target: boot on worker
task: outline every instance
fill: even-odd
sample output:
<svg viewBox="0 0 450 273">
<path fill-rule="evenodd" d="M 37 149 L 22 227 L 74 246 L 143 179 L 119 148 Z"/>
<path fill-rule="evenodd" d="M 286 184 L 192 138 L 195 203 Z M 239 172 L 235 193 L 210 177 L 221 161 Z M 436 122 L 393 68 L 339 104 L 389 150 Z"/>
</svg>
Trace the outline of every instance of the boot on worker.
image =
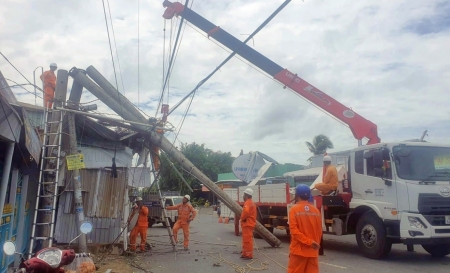
<svg viewBox="0 0 450 273">
<path fill-rule="evenodd" d="M 256 214 L 257 216 L 256 206 L 252 200 L 253 190 L 250 188 L 245 189 L 243 198 L 244 200 L 244 205 L 242 213 L 240 217 L 242 232 L 242 246 L 241 259 L 253 259 L 253 232 L 256 225 Z"/>
<path fill-rule="evenodd" d="M 177 242 L 177 234 L 180 228 L 183 228 L 184 240 L 183 244 L 185 250 L 188 250 L 189 242 L 189 234 L 190 236 L 189 226 L 190 222 L 196 218 L 197 212 L 192 205 L 188 203 L 190 200 L 190 195 L 185 195 L 182 203 L 174 206 L 170 206 L 165 208 L 167 210 L 178 210 L 178 218 L 172 229 L 175 242 Z"/>
<path fill-rule="evenodd" d="M 337 170 L 335 166 L 331 165 L 331 157 L 327 155 L 325 155 L 323 159 L 324 169 L 324 173 L 322 183 L 315 184 L 313 190 L 315 189 L 319 191 L 321 195 L 329 195 L 337 190 L 338 186 L 338 177 Z M 313 191 L 313 196 L 317 194 Z"/>
</svg>

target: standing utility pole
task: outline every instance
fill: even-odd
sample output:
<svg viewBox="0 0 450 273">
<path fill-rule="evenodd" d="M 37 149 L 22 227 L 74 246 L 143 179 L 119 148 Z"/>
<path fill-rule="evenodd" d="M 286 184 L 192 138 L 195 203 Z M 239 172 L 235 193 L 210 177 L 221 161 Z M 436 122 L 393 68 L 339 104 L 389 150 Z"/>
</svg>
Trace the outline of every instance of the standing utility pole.
<svg viewBox="0 0 450 273">
<path fill-rule="evenodd" d="M 78 169 L 73 170 L 74 188 L 74 204 L 76 216 L 77 227 L 80 227 L 81 223 L 83 223 L 85 219 L 84 214 L 82 195 L 82 187 L 80 173 Z M 68 112 L 68 122 L 70 142 L 70 154 L 73 155 L 78 154 L 77 144 L 77 140 L 75 124 L 75 113 Z M 82 91 L 83 87 L 78 83 L 74 80 L 72 87 L 68 103 L 68 108 L 73 108 L 78 110 Z M 86 235 L 82 234 L 78 239 L 79 253 L 87 252 Z"/>
</svg>

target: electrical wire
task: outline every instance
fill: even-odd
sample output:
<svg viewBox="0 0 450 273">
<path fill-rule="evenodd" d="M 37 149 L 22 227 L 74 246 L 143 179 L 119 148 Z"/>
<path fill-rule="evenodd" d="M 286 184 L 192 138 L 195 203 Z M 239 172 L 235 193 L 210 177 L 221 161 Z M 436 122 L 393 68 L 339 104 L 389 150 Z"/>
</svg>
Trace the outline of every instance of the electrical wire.
<svg viewBox="0 0 450 273">
<path fill-rule="evenodd" d="M 137 83 L 138 90 L 138 94 L 137 105 L 139 109 L 140 97 L 140 0 L 137 0 L 138 6 L 138 15 L 137 24 L 138 36 L 137 40 L 138 52 L 138 61 L 137 59 L 138 65 L 137 64 L 138 71 L 138 85 Z"/>
<path fill-rule="evenodd" d="M 14 66 L 2 52 L 0 52 L 0 53 L 9 64 L 24 78 L 29 84 L 33 85 L 18 69 Z"/>
<path fill-rule="evenodd" d="M 181 31 L 184 18 L 183 14 L 181 14 L 181 19 L 177 34 L 173 49 L 172 54 L 170 57 L 170 59 L 166 76 L 163 86 L 161 95 L 156 112 L 155 116 L 156 116 L 163 100 L 165 89 L 166 86 L 169 78 L 169 74 L 171 70 L 171 68 L 173 64 L 173 59 L 176 52 L 178 41 Z M 186 8 L 189 3 L 189 0 L 186 0 L 184 5 Z"/>
<path fill-rule="evenodd" d="M 289 88 L 290 91 L 312 106 L 329 116 L 336 120 L 337 122 L 346 127 L 349 128 L 349 125 L 338 119 L 325 110 L 310 101 L 299 94 L 293 90 Z M 262 70 L 246 60 L 242 57 L 238 56 L 235 56 L 237 59 L 248 66 L 261 74 L 271 80 L 275 83 L 283 87 L 285 85 L 279 82 Z M 233 52 L 221 44 L 211 39 L 208 39 L 228 53 L 229 53 Z M 189 23 L 185 24 L 190 27 L 201 35 L 205 37 L 205 38 L 209 38 L 205 34 Z"/>
<path fill-rule="evenodd" d="M 115 34 L 113 26 L 113 22 L 111 14 L 111 8 L 110 10 L 109 0 L 107 0 L 109 14 L 110 18 L 110 22 L 112 31 L 114 44 L 115 46 L 117 59 L 119 68 L 119 72 L 121 79 L 122 87 L 122 91 L 123 95 L 125 95 L 125 91 L 123 79 L 122 75 L 120 62 L 119 55 L 117 47 L 116 39 L 115 38 Z"/>
</svg>

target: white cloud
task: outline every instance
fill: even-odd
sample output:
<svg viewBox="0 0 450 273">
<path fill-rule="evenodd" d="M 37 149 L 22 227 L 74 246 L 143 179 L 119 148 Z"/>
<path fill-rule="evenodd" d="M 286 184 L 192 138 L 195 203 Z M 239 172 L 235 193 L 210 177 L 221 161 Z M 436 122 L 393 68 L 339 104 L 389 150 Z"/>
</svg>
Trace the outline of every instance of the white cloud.
<svg viewBox="0 0 450 273">
<path fill-rule="evenodd" d="M 447 15 L 450 7 L 446 1 L 357 1 L 293 1 L 248 44 L 273 61 L 288 69 L 377 125 L 381 139 L 387 141 L 419 138 L 424 129 L 429 129 L 429 141 L 450 143 L 450 111 L 448 106 L 450 79 L 450 22 Z M 335 151 L 352 148 L 357 144 L 349 129 L 296 95 L 260 73 L 235 57 L 217 73 L 197 92 L 179 137 L 180 141 L 204 143 L 211 149 L 231 152 L 236 156 L 242 147 L 243 151 L 258 150 L 281 162 L 304 163 L 310 154 L 304 143 L 320 133 L 328 135 L 335 144 Z M 51 62 L 57 62 L 61 69 L 96 67 L 111 83 L 115 84 L 101 0 L 87 3 L 76 1 L 55 2 L 49 0 L 11 1 L 0 2 L 0 50 L 32 81 L 32 71 L 39 65 L 46 67 Z M 162 73 L 164 25 L 162 1 L 140 1 L 140 82 L 138 95 L 138 78 L 137 1 L 111 1 L 110 4 L 126 95 L 134 104 L 138 103 L 147 114 L 153 116 L 160 94 Z M 228 56 L 227 52 L 188 25 L 183 33 L 180 47 L 170 81 L 169 103 L 172 107 Z M 220 1 L 205 1 L 195 0 L 192 9 L 241 40 L 259 26 L 283 1 L 232 0 Z M 5 76 L 21 83 L 25 81 L 5 61 L 0 60 L 0 69 Z M 178 126 L 187 104 L 187 100 L 168 120 Z M 14 89 L 19 100 L 34 103 L 34 97 L 18 89 Z M 166 46 L 168 45 L 171 25 L 178 26 L 178 20 L 166 21 Z M 96 99 L 85 91 L 82 102 Z M 101 111 L 110 112 L 105 106 L 99 103 Z M 119 88 L 122 92 L 121 78 L 118 73 Z M 118 63 L 113 46 L 117 70 Z"/>
</svg>

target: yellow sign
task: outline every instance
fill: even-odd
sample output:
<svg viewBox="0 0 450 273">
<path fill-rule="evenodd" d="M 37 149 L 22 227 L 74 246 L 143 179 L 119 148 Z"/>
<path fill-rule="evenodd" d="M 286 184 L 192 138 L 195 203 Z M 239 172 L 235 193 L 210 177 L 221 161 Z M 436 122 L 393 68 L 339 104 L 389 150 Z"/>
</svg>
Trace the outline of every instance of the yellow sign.
<svg viewBox="0 0 450 273">
<path fill-rule="evenodd" d="M 439 157 L 435 157 L 434 160 L 435 170 L 450 169 L 450 156 L 437 156 Z"/>
<path fill-rule="evenodd" d="M 67 156 L 66 157 L 67 166 L 68 170 L 76 170 L 85 168 L 84 159 L 83 154 L 76 154 Z"/>
</svg>

